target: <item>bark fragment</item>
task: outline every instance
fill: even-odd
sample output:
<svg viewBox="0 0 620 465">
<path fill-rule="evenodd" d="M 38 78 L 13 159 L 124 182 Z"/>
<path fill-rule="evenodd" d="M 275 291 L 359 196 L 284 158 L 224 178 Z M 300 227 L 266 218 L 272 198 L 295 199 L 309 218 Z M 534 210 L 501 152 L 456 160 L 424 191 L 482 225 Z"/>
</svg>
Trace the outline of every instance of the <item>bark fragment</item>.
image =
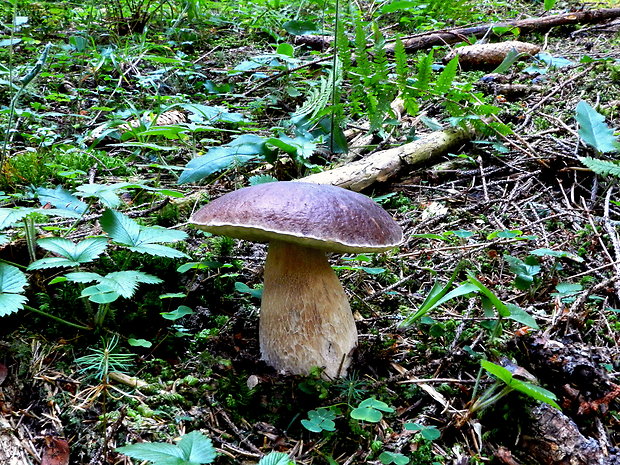
<svg viewBox="0 0 620 465">
<path fill-rule="evenodd" d="M 541 404 L 529 411 L 529 419 L 528 430 L 524 432 L 522 443 L 523 451 L 543 465 L 615 465 L 620 464 L 620 458 L 616 455 L 607 455 L 596 439 L 586 437 L 580 432 L 576 424 L 567 416 L 560 411 L 546 404 Z"/>
</svg>

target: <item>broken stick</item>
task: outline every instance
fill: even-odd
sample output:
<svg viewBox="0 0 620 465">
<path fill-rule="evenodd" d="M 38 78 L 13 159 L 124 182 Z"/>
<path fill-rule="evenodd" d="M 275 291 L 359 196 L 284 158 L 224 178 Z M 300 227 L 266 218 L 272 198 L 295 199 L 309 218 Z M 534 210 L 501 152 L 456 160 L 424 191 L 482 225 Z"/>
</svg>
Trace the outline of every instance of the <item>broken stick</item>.
<svg viewBox="0 0 620 465">
<path fill-rule="evenodd" d="M 472 129 L 467 129 L 458 127 L 434 132 L 425 135 L 415 141 L 393 148 L 376 152 L 362 159 L 349 163 L 337 168 L 308 176 L 298 181 L 322 184 L 330 184 L 356 191 L 360 191 L 377 181 L 385 181 L 399 172 L 403 167 L 422 163 L 443 154 L 461 145 L 471 139 L 476 132 Z"/>
</svg>

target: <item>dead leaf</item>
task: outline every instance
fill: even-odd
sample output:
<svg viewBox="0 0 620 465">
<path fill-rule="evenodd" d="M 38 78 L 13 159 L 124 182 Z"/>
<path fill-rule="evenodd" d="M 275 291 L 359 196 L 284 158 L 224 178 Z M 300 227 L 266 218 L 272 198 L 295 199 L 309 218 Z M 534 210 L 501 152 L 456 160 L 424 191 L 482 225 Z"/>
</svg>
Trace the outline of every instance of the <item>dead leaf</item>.
<svg viewBox="0 0 620 465">
<path fill-rule="evenodd" d="M 59 437 L 49 435 L 45 437 L 45 446 L 42 455 L 41 465 L 69 465 L 69 456 L 70 450 L 69 445 L 66 439 Z"/>
<path fill-rule="evenodd" d="M 8 375 L 8 370 L 5 365 L 4 365 L 0 363 L 0 385 L 2 385 L 2 384 Z"/>
</svg>

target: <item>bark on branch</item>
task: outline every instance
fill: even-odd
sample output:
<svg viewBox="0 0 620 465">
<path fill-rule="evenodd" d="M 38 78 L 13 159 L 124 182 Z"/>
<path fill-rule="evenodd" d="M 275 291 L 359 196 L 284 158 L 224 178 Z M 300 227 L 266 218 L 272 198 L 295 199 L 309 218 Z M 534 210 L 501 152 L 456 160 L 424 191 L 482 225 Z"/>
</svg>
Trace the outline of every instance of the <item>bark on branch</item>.
<svg viewBox="0 0 620 465">
<path fill-rule="evenodd" d="M 620 8 L 606 8 L 608 9 L 588 10 L 565 13 L 564 14 L 503 22 L 478 26 L 453 28 L 437 31 L 431 31 L 401 39 L 408 52 L 429 48 L 433 46 L 451 44 L 461 42 L 472 36 L 483 37 L 494 27 L 506 27 L 519 28 L 522 33 L 541 32 L 547 31 L 557 26 L 596 23 L 620 17 Z M 393 52 L 393 44 L 386 45 L 386 51 Z"/>
<path fill-rule="evenodd" d="M 398 147 L 376 152 L 360 160 L 352 162 L 337 168 L 308 176 L 298 181 L 309 182 L 320 184 L 330 184 L 356 191 L 360 191 L 376 181 L 385 181 L 396 174 L 405 166 L 419 164 L 446 153 L 471 139 L 475 133 L 472 129 L 453 128 L 442 131 L 438 131 L 428 134 L 413 142 Z"/>
</svg>

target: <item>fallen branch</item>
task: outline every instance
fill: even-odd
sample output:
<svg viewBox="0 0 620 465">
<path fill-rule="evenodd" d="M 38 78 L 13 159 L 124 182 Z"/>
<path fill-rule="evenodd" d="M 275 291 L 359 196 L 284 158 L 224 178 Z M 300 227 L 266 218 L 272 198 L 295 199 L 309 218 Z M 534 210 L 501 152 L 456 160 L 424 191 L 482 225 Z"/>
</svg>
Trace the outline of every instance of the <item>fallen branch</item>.
<svg viewBox="0 0 620 465">
<path fill-rule="evenodd" d="M 620 8 L 607 8 L 609 9 L 588 10 L 565 13 L 557 15 L 532 18 L 476 26 L 452 28 L 434 31 L 430 31 L 401 38 L 406 50 L 410 52 L 428 48 L 439 45 L 446 45 L 466 41 L 473 36 L 479 38 L 484 36 L 497 27 L 519 28 L 521 33 L 544 32 L 559 26 L 583 24 L 594 24 L 620 17 Z M 333 44 L 334 36 L 316 36 L 306 35 L 293 38 L 295 45 L 302 43 L 318 50 L 326 50 Z M 385 49 L 388 53 L 393 52 L 394 40 L 388 40 Z M 283 74 L 290 72 L 286 70 Z"/>
<path fill-rule="evenodd" d="M 349 163 L 337 168 L 308 176 L 298 181 L 322 184 L 330 184 L 356 191 L 360 191 L 366 187 L 377 181 L 385 181 L 395 175 L 404 167 L 419 164 L 444 154 L 470 140 L 476 132 L 472 129 L 452 128 L 430 133 L 413 142 L 398 147 L 376 152 L 362 159 Z"/>
<path fill-rule="evenodd" d="M 547 31 L 558 26 L 596 23 L 620 17 L 620 8 L 611 8 L 607 9 L 589 10 L 565 13 L 564 14 L 489 24 L 478 26 L 453 28 L 437 31 L 430 31 L 401 39 L 405 48 L 409 52 L 428 48 L 439 45 L 452 44 L 465 41 L 470 37 L 474 36 L 479 38 L 485 36 L 494 28 L 518 28 L 522 34 Z M 393 52 L 394 44 L 388 44 L 385 48 L 387 52 Z"/>
</svg>

